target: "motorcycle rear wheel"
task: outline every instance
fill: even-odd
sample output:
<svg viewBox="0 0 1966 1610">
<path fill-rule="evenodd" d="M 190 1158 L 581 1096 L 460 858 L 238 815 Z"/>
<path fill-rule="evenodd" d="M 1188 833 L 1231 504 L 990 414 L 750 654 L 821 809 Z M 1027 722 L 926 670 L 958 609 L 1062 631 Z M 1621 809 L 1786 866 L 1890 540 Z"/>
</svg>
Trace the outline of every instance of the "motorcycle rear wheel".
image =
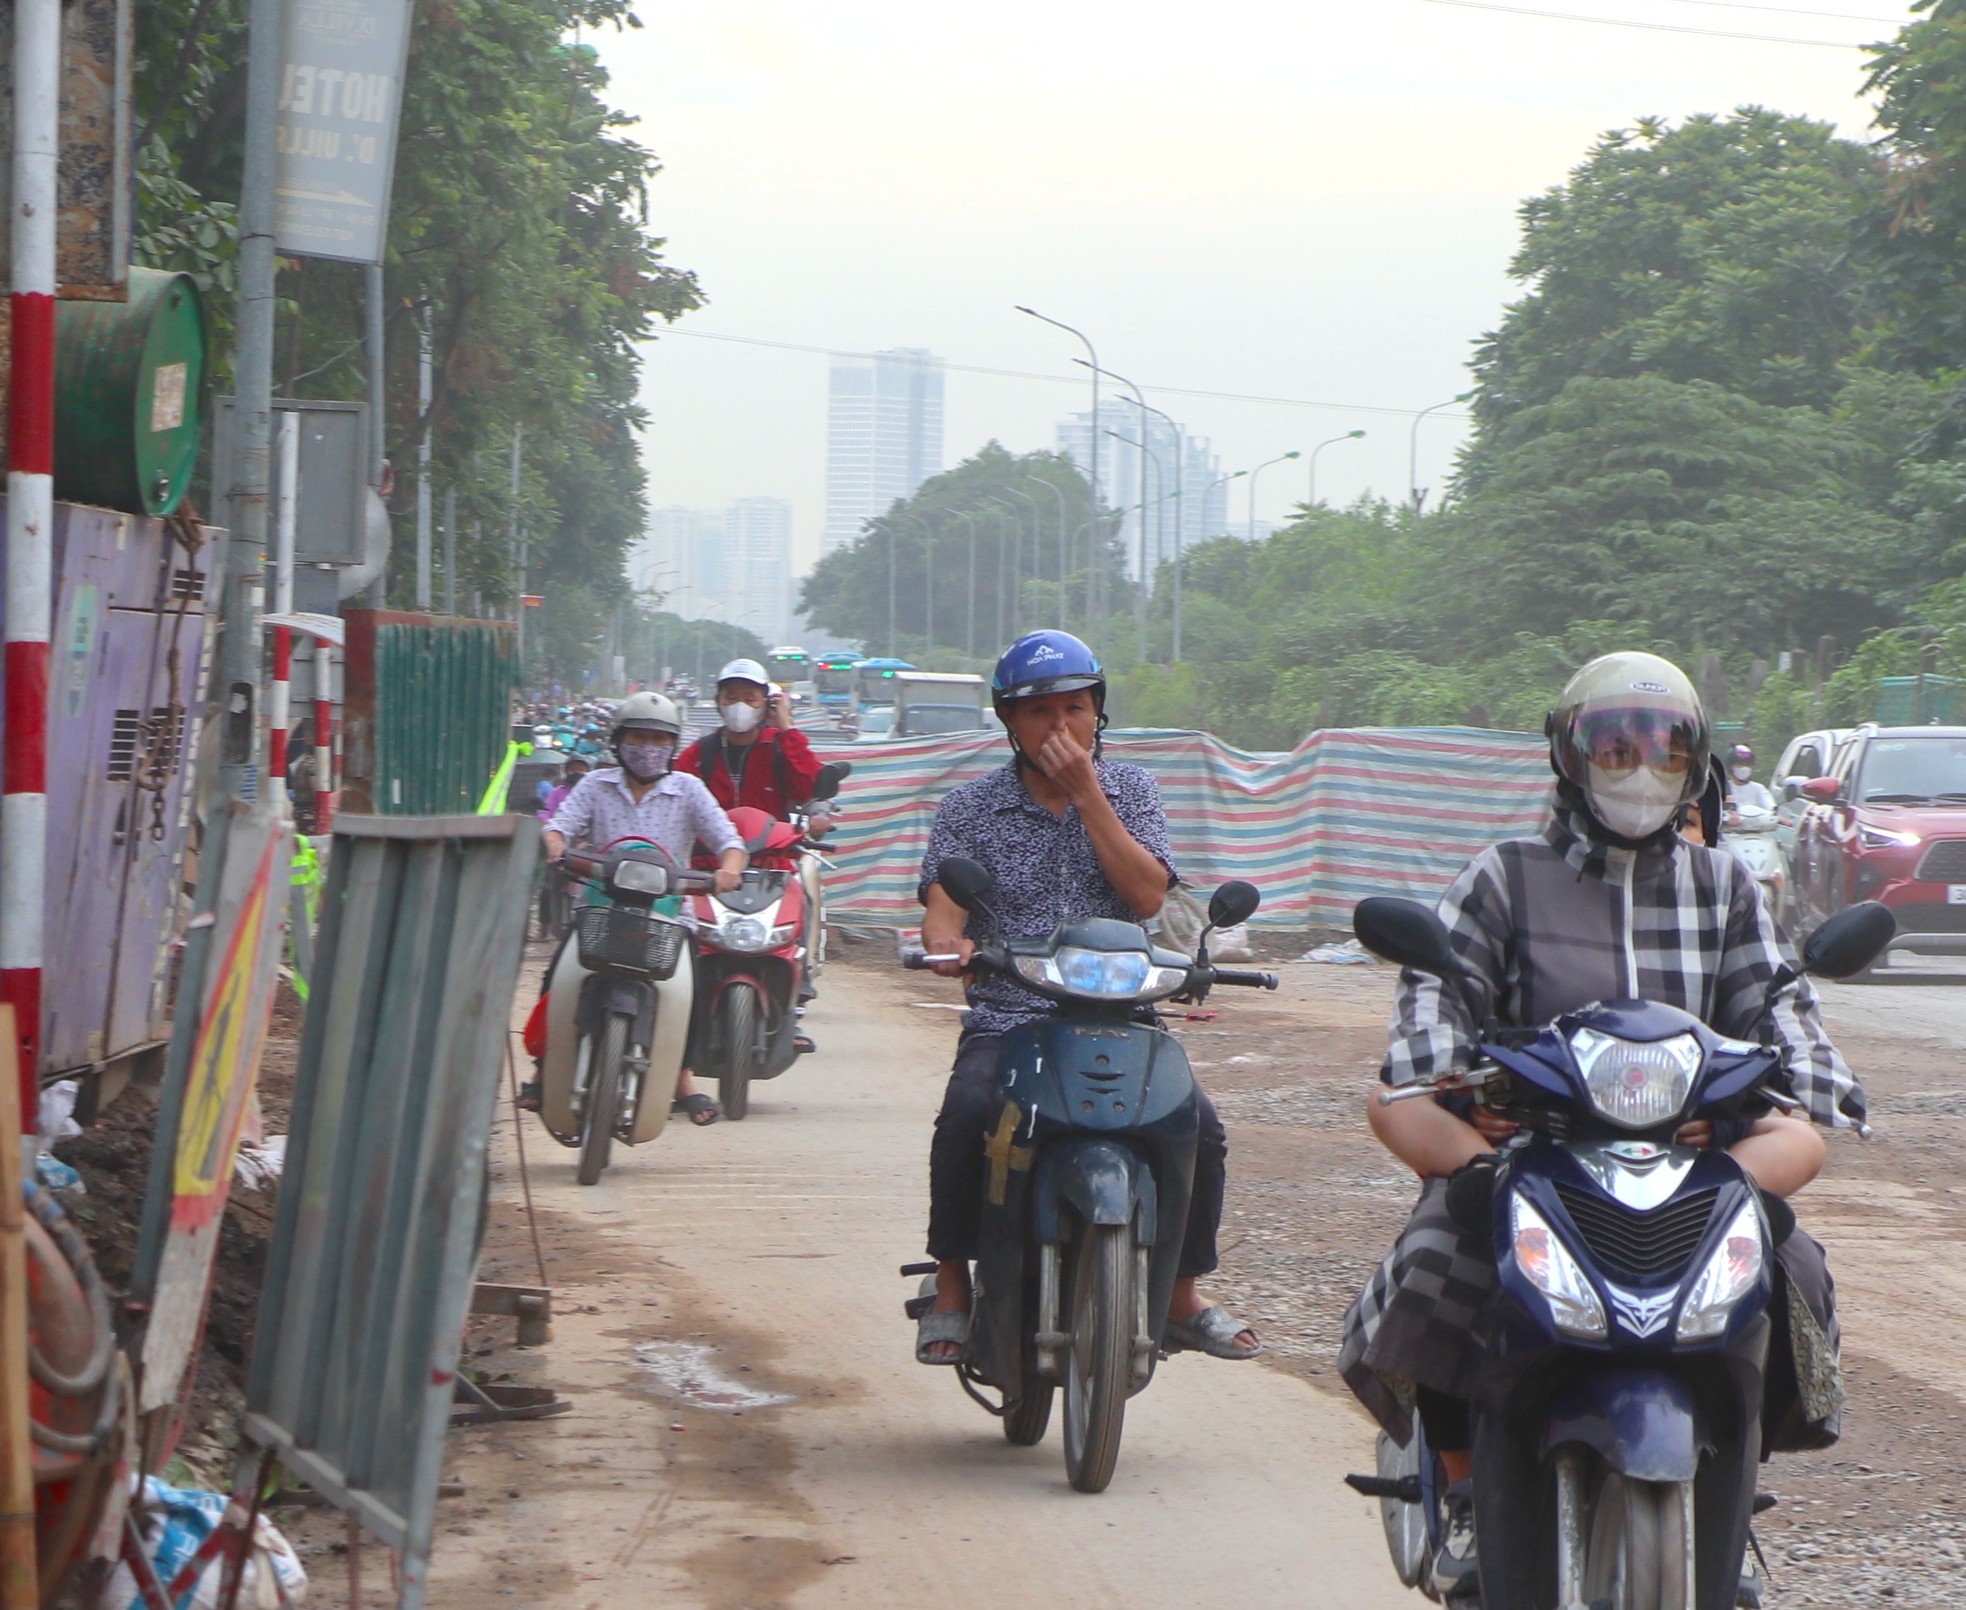
<svg viewBox="0 0 1966 1610">
<path fill-rule="evenodd" d="M 633 1019 L 626 1014 L 610 1012 L 594 1054 L 583 1112 L 577 1179 L 582 1187 L 598 1183 L 610 1160 L 613 1133 L 619 1114 L 622 1072 Z"/>
<path fill-rule="evenodd" d="M 1694 1543 L 1686 1522 L 1679 1484 L 1638 1481 L 1607 1471 L 1598 1489 L 1588 1520 L 1584 1572 L 1587 1603 L 1608 1605 L 1613 1610 L 1694 1610 L 1685 1590 Z"/>
<path fill-rule="evenodd" d="M 750 1084 L 758 1061 L 759 1004 L 756 993 L 748 984 L 737 983 L 726 989 L 720 1005 L 724 1058 L 719 1073 L 719 1099 L 725 1118 L 739 1122 L 747 1116 Z"/>
<path fill-rule="evenodd" d="M 1043 1439 L 1051 1413 L 1055 1389 L 1051 1382 L 1028 1382 L 1023 1397 L 1006 1406 L 1002 1423 L 1006 1439 L 1016 1446 L 1035 1446 Z"/>
<path fill-rule="evenodd" d="M 1117 1463 L 1131 1378 L 1135 1256 L 1129 1227 L 1121 1225 L 1083 1225 L 1074 1248 L 1069 1279 L 1068 1336 L 1064 1390 L 1064 1439 L 1068 1480 L 1077 1491 L 1097 1494 L 1109 1484 Z"/>
</svg>

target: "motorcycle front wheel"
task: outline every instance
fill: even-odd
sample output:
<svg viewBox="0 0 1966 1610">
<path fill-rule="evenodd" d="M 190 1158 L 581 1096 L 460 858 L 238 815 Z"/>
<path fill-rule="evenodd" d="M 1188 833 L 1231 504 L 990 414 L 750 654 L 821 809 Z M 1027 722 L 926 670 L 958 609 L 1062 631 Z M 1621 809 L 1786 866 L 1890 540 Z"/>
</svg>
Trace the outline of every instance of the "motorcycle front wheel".
<svg viewBox="0 0 1966 1610">
<path fill-rule="evenodd" d="M 1606 1472 L 1587 1521 L 1584 1569 L 1586 1602 L 1616 1610 L 1694 1610 L 1687 1586 L 1692 1575 L 1694 1541 L 1680 1484 L 1641 1481 Z"/>
<path fill-rule="evenodd" d="M 1024 1396 L 1006 1406 L 1002 1421 L 1003 1430 L 1008 1441 L 1017 1446 L 1035 1446 L 1043 1439 L 1051 1413 L 1055 1389 L 1052 1383 L 1030 1381 L 1028 1377 Z"/>
<path fill-rule="evenodd" d="M 598 1183 L 609 1162 L 614 1128 L 619 1116 L 623 1066 L 633 1019 L 626 1014 L 611 1012 L 607 1017 L 593 1057 L 583 1112 L 577 1177 L 579 1185 L 590 1186 Z"/>
<path fill-rule="evenodd" d="M 747 1116 L 750 1084 L 759 1058 L 759 1004 L 756 992 L 747 984 L 736 983 L 725 990 L 720 1006 L 724 1058 L 719 1073 L 719 1100 L 725 1117 L 739 1122 Z"/>
<path fill-rule="evenodd" d="M 1130 1228 L 1122 1225 L 1083 1225 L 1074 1249 L 1069 1280 L 1068 1343 L 1064 1389 L 1064 1440 L 1068 1480 L 1077 1491 L 1092 1493 L 1102 1492 L 1111 1480 L 1118 1458 L 1131 1375 L 1135 1259 Z"/>
</svg>

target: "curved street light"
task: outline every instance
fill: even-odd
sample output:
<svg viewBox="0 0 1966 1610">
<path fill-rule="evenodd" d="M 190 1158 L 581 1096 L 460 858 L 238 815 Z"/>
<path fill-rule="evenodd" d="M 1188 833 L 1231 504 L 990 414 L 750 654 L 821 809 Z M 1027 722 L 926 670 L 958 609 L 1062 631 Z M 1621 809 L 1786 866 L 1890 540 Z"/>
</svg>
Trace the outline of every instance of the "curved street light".
<svg viewBox="0 0 1966 1610">
<path fill-rule="evenodd" d="M 1413 417 L 1409 442 L 1409 489 L 1415 514 L 1419 513 L 1423 495 L 1417 484 L 1417 440 L 1420 423 L 1427 416 L 1441 409 L 1471 400 L 1475 393 L 1467 391 L 1418 411 Z"/>
<path fill-rule="evenodd" d="M 1100 394 L 1099 383 L 1102 373 L 1095 348 L 1089 337 L 1075 327 L 1038 312 L 1029 306 L 1015 305 L 1014 310 L 1073 335 L 1085 346 L 1093 373 L 1092 384 L 1092 409 L 1089 423 L 1091 500 L 1095 518 L 1098 510 L 1100 492 L 1098 439 L 1100 430 Z M 1089 622 L 1095 618 L 1097 603 L 1094 591 L 1096 567 L 1088 567 L 1086 617 Z"/>
<path fill-rule="evenodd" d="M 1042 486 L 1051 493 L 1057 504 L 1058 518 L 1059 569 L 1058 574 L 1058 628 L 1065 629 L 1069 602 L 1066 595 L 1066 579 L 1067 573 L 1066 550 L 1068 516 L 1063 492 L 1054 482 L 1026 471 L 1025 483 Z M 1034 549 L 1033 562 L 1034 579 L 1042 583 L 1041 546 Z"/>
<path fill-rule="evenodd" d="M 1368 433 L 1363 429 L 1354 429 L 1340 436 L 1318 443 L 1309 453 L 1309 473 L 1307 493 L 1307 508 L 1317 507 L 1316 481 L 1318 454 L 1326 447 L 1346 441 L 1364 438 Z"/>
<path fill-rule="evenodd" d="M 1256 503 L 1257 481 L 1263 469 L 1282 462 L 1297 460 L 1303 456 L 1301 450 L 1294 449 L 1256 466 L 1249 472 L 1250 481 L 1247 532 L 1247 539 L 1253 542 L 1255 538 Z"/>
</svg>

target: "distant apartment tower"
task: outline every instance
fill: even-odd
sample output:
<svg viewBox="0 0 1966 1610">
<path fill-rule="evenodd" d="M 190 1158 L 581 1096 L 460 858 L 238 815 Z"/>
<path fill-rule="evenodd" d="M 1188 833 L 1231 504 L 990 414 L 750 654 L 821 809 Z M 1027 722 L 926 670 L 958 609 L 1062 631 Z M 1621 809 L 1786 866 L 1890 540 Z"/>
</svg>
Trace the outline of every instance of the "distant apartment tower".
<svg viewBox="0 0 1966 1610">
<path fill-rule="evenodd" d="M 827 498 L 821 553 L 830 553 L 855 541 L 868 518 L 886 513 L 896 499 L 907 498 L 942 468 L 944 375 L 940 359 L 924 349 L 900 348 L 876 353 L 872 358 L 835 360 L 830 373 L 827 451 Z"/>
<path fill-rule="evenodd" d="M 631 578 L 666 596 L 666 608 L 686 618 L 716 619 L 744 626 L 771 644 L 789 630 L 792 590 L 792 505 L 778 498 L 756 497 L 737 500 L 720 511 L 671 506 L 651 511 L 645 547 L 631 560 Z"/>
<path fill-rule="evenodd" d="M 1152 414 L 1147 415 L 1147 434 L 1141 435 L 1141 410 L 1123 400 L 1102 400 L 1098 416 L 1100 498 L 1107 508 L 1122 511 L 1119 533 L 1128 573 L 1138 576 L 1141 556 L 1142 453 L 1134 443 L 1146 443 L 1145 508 L 1146 561 L 1149 574 L 1174 558 L 1178 536 L 1182 552 L 1205 540 L 1228 533 L 1228 486 L 1208 439 L 1191 436 Z M 1092 462 L 1093 416 L 1089 411 L 1071 415 L 1055 427 L 1056 450 L 1087 472 Z"/>
</svg>

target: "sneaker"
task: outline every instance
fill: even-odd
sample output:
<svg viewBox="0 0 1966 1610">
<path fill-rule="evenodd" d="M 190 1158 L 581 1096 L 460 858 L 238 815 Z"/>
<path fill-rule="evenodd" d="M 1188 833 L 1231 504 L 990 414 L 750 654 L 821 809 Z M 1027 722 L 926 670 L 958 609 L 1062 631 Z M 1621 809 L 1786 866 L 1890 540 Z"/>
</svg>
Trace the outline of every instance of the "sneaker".
<svg viewBox="0 0 1966 1610">
<path fill-rule="evenodd" d="M 1451 1484 L 1441 1498 L 1442 1540 L 1433 1560 L 1433 1587 L 1444 1600 L 1452 1595 L 1469 1593 L 1476 1585 L 1478 1574 L 1475 1531 L 1475 1519 L 1471 1479 Z"/>
</svg>

